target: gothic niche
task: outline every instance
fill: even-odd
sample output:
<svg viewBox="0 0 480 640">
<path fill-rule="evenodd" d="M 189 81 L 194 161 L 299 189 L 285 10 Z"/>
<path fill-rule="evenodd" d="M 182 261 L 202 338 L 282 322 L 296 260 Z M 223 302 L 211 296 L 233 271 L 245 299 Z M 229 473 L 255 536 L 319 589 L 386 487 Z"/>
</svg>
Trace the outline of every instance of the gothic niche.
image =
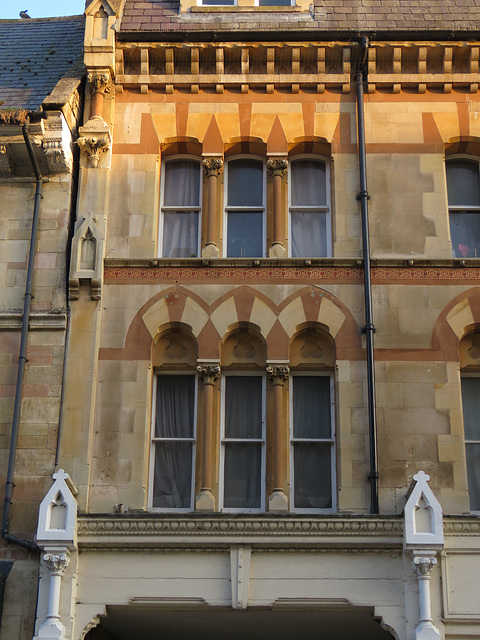
<svg viewBox="0 0 480 640">
<path fill-rule="evenodd" d="M 96 241 L 94 237 L 90 228 L 89 227 L 81 242 L 80 261 L 79 269 L 95 270 L 96 252 Z"/>
<path fill-rule="evenodd" d="M 168 369 L 177 368 L 188 368 L 197 367 L 198 349 L 197 343 L 193 335 L 184 329 L 178 328 L 174 328 L 159 336 L 153 347 L 152 361 L 154 368 L 164 368 Z"/>
<path fill-rule="evenodd" d="M 102 4 L 99 9 L 94 16 L 94 28 L 93 39 L 107 39 L 108 31 L 108 15 Z"/>
<path fill-rule="evenodd" d="M 243 328 L 229 335 L 225 340 L 222 346 L 221 355 L 221 363 L 222 367 L 227 367 L 232 365 L 236 368 L 241 368 L 243 364 L 248 369 L 256 366 L 261 368 L 265 367 L 266 361 L 266 348 L 265 343 L 261 335 L 255 331 Z"/>
<path fill-rule="evenodd" d="M 311 327 L 301 331 L 293 339 L 290 346 L 290 365 L 293 367 L 298 366 L 307 367 L 332 369 L 335 363 L 335 349 L 333 340 L 329 334 L 328 334 L 319 327 Z"/>
</svg>

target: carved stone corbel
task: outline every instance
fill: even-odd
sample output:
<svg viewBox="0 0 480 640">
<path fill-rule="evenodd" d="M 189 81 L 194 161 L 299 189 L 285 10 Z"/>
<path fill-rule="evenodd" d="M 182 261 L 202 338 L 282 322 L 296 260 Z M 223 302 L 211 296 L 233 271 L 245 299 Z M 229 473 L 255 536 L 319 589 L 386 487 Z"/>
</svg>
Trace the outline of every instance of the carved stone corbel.
<svg viewBox="0 0 480 640">
<path fill-rule="evenodd" d="M 99 163 L 101 154 L 104 153 L 110 149 L 110 135 L 109 132 L 101 136 L 82 136 L 77 140 L 77 144 L 83 152 L 87 153 L 89 166 L 96 168 Z"/>
</svg>

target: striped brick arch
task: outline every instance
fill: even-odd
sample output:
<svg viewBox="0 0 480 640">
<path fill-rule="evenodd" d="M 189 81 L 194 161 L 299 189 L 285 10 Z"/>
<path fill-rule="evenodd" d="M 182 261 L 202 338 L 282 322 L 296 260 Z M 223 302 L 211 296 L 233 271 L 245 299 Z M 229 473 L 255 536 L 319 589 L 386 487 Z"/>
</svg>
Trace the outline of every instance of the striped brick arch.
<svg viewBox="0 0 480 640">
<path fill-rule="evenodd" d="M 150 358 L 152 344 L 160 334 L 172 327 L 180 327 L 192 333 L 198 343 L 198 359 L 218 359 L 222 339 L 238 326 L 248 326 L 262 335 L 267 345 L 267 358 L 273 360 L 287 360 L 289 356 L 289 346 L 294 336 L 307 327 L 318 327 L 330 335 L 336 343 L 337 352 L 343 353 L 349 349 L 360 347 L 359 331 L 352 315 L 336 297 L 318 287 L 310 286 L 300 289 L 277 305 L 269 297 L 249 286 L 240 286 L 220 297 L 210 305 L 186 288 L 176 286 L 152 298 L 138 311 L 126 334 L 125 351 L 142 359 Z"/>
</svg>

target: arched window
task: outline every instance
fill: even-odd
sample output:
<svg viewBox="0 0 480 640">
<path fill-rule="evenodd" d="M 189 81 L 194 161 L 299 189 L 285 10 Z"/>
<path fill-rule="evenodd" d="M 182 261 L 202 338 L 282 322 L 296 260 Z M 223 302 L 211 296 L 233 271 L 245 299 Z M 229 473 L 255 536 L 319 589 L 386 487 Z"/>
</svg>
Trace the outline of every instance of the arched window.
<svg viewBox="0 0 480 640">
<path fill-rule="evenodd" d="M 224 241 L 224 253 L 226 257 L 264 257 L 266 241 L 265 208 L 265 169 L 263 160 L 242 157 L 227 161 L 225 176 L 225 200 Z"/>
<path fill-rule="evenodd" d="M 199 161 L 191 159 L 167 159 L 163 164 L 159 245 L 161 258 L 181 258 L 198 257 L 200 253 L 201 205 L 201 166 Z"/>
<path fill-rule="evenodd" d="M 265 509 L 265 438 L 266 434 L 265 403 L 265 346 L 260 335 L 250 331 L 238 331 L 228 337 L 222 347 L 222 407 L 221 430 L 220 479 L 220 508 L 225 511 L 261 511 Z"/>
<path fill-rule="evenodd" d="M 460 343 L 460 362 L 462 373 L 461 384 L 464 428 L 465 446 L 470 506 L 472 511 L 480 511 L 480 405 L 479 401 L 480 395 L 480 333 L 474 332 L 464 337 Z"/>
<path fill-rule="evenodd" d="M 153 362 L 155 371 L 152 404 L 152 435 L 150 485 L 150 508 L 161 510 L 188 511 L 193 509 L 195 453 L 196 433 L 197 379 L 195 369 L 197 358 L 197 347 L 194 337 L 180 330 L 173 330 L 163 335 L 154 347 Z"/>
<path fill-rule="evenodd" d="M 475 258 L 480 257 L 480 195 L 479 162 L 475 160 L 460 158 L 454 158 L 446 162 L 446 171 L 450 228 L 453 256 L 457 258 Z"/>
<path fill-rule="evenodd" d="M 323 257 L 332 255 L 329 170 L 327 161 L 313 157 L 303 157 L 292 161 L 290 165 L 289 194 L 289 221 L 290 253 L 291 257 Z"/>
<path fill-rule="evenodd" d="M 335 431 L 333 367 L 335 358 L 333 343 L 328 335 L 321 331 L 311 328 L 297 335 L 290 346 L 291 374 L 290 415 L 290 459 L 291 511 L 308 511 L 327 512 L 335 510 Z"/>
</svg>

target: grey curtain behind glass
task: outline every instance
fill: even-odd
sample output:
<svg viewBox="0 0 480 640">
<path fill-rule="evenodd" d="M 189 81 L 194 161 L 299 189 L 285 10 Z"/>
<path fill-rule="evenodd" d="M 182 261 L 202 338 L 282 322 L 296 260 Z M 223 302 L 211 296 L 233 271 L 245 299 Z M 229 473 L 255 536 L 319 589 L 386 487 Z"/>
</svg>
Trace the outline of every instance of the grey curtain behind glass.
<svg viewBox="0 0 480 640">
<path fill-rule="evenodd" d="M 155 426 L 155 438 L 162 438 L 155 445 L 154 491 L 153 506 L 160 508 L 189 508 L 191 504 L 192 466 L 192 456 L 194 429 L 194 394 L 195 376 L 157 376 L 157 383 Z M 179 439 L 190 439 L 190 441 L 179 441 Z"/>
</svg>

